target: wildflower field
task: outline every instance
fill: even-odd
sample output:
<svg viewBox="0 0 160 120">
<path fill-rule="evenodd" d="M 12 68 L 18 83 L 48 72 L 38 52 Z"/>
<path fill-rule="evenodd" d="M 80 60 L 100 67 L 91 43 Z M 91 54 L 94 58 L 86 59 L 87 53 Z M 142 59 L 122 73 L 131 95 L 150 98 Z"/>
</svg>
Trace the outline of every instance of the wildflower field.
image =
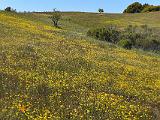
<svg viewBox="0 0 160 120">
<path fill-rule="evenodd" d="M 55 28 L 48 18 L 48 14 L 32 13 L 14 13 L 0 12 L 0 120 L 160 120 L 160 58 L 159 54 L 151 53 L 138 50 L 126 50 L 109 43 L 95 40 L 92 38 L 85 36 L 85 31 L 92 26 L 85 21 L 86 13 L 63 13 L 63 19 L 61 23 L 62 28 Z M 146 24 L 150 26 L 159 28 L 160 24 L 158 20 L 159 16 L 156 14 L 149 13 L 151 16 Z M 144 24 L 139 20 L 148 18 L 143 18 L 139 15 L 134 15 L 134 20 L 130 19 L 132 25 L 137 20 L 139 24 Z M 125 24 L 126 17 L 121 16 L 121 22 L 124 22 L 121 27 Z M 103 16 L 101 16 L 105 22 L 96 25 L 104 24 L 108 22 Z M 133 15 L 126 15 L 132 19 Z M 77 23 L 75 19 L 77 14 Z M 119 17 L 114 14 L 111 18 L 115 16 Z M 92 18 L 95 14 L 91 14 Z M 78 15 L 81 16 L 79 20 Z M 93 20 L 89 19 L 88 22 Z M 94 19 L 92 23 L 94 24 Z"/>
</svg>

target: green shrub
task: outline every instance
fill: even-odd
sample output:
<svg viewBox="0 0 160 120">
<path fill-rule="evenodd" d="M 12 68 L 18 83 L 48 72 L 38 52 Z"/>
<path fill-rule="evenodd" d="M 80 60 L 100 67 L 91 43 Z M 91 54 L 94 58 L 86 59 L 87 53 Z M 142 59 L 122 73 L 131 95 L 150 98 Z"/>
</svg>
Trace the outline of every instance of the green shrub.
<svg viewBox="0 0 160 120">
<path fill-rule="evenodd" d="M 141 3 L 137 2 L 134 2 L 134 3 L 128 6 L 127 9 L 124 10 L 124 13 L 140 13 L 143 7 Z"/>
<path fill-rule="evenodd" d="M 138 2 L 135 2 L 133 3 L 126 8 L 123 13 L 136 13 L 147 12 L 151 12 L 160 11 L 160 6 L 156 6 L 147 4 L 146 3 L 142 5 L 142 4 Z"/>
<path fill-rule="evenodd" d="M 112 26 L 104 27 L 106 28 L 101 28 L 93 29 L 88 31 L 87 35 L 95 38 L 100 40 L 110 42 L 116 44 L 118 43 L 118 45 L 123 47 L 127 49 L 131 49 L 133 47 L 138 49 L 149 50 L 156 51 L 160 51 L 160 38 L 159 34 L 158 34 L 156 29 L 150 28 L 146 25 L 139 26 L 135 26 L 129 25 L 128 27 L 121 31 L 119 31 L 116 27 Z"/>
<path fill-rule="evenodd" d="M 114 26 L 110 25 L 112 26 L 108 26 L 104 28 L 100 28 L 89 30 L 87 33 L 88 36 L 91 36 L 95 38 L 100 40 L 109 42 L 113 43 L 117 43 L 119 39 L 120 35 L 120 33 L 118 29 Z"/>
<path fill-rule="evenodd" d="M 144 4 L 143 4 L 142 8 L 145 9 L 147 7 L 152 6 L 146 3 Z"/>
<path fill-rule="evenodd" d="M 4 10 L 8 12 L 16 12 L 16 9 L 14 9 L 10 7 L 6 7 Z"/>
<path fill-rule="evenodd" d="M 6 6 L 5 11 L 9 12 L 13 9 L 11 7 L 7 7 Z"/>
<path fill-rule="evenodd" d="M 143 12 L 151 12 L 160 11 L 160 6 L 147 6 L 149 7 L 145 7 L 142 11 Z"/>
<path fill-rule="evenodd" d="M 120 46 L 127 49 L 131 49 L 132 48 L 132 44 L 131 41 L 124 39 L 123 39 L 119 41 L 118 44 Z"/>
<path fill-rule="evenodd" d="M 127 27 L 121 34 L 121 38 L 123 39 L 127 39 L 131 41 L 133 47 L 134 45 L 134 47 L 139 49 L 150 50 L 156 50 L 156 51 L 160 50 L 160 46 L 159 42 L 160 44 L 159 33 L 158 35 L 157 30 L 147 27 L 149 26 L 144 25 L 137 27 L 139 26 L 131 26 L 131 25 Z"/>
</svg>

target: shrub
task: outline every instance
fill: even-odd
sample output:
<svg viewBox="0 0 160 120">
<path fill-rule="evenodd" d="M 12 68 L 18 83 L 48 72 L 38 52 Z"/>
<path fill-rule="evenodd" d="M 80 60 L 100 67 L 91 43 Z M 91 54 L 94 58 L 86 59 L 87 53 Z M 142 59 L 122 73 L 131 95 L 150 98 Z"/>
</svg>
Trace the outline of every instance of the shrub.
<svg viewBox="0 0 160 120">
<path fill-rule="evenodd" d="M 141 3 L 137 2 L 134 2 L 134 3 L 128 6 L 127 9 L 124 10 L 124 13 L 140 13 L 141 12 L 143 7 Z"/>
<path fill-rule="evenodd" d="M 127 49 L 131 49 L 132 48 L 132 44 L 131 41 L 124 39 L 123 39 L 119 41 L 118 44 L 120 46 Z"/>
<path fill-rule="evenodd" d="M 159 42 L 157 38 L 156 40 L 154 36 L 152 37 L 147 37 L 144 39 L 137 41 L 136 42 L 135 48 L 136 46 L 136 48 L 140 48 L 144 50 L 158 51 L 160 51 L 160 40 Z"/>
<path fill-rule="evenodd" d="M 132 45 L 135 45 L 135 40 L 140 39 L 141 36 L 139 32 L 135 32 L 137 31 L 137 27 L 135 26 L 129 25 L 128 27 L 124 29 L 124 30 L 121 34 L 121 39 L 127 39 L 131 41 Z"/>
<path fill-rule="evenodd" d="M 151 12 L 160 11 L 160 6 L 149 6 L 145 7 L 142 11 L 143 12 Z"/>
<path fill-rule="evenodd" d="M 123 39 L 127 39 L 131 41 L 133 47 L 134 46 L 136 48 L 138 48 L 146 50 L 160 50 L 160 46 L 159 42 L 160 42 L 159 36 L 156 32 L 156 30 L 152 29 L 145 25 L 139 26 L 141 27 L 135 26 L 130 25 L 130 26 L 127 27 L 121 34 L 121 38 Z"/>
<path fill-rule="evenodd" d="M 160 6 L 158 6 L 150 5 L 146 3 L 142 5 L 142 4 L 138 2 L 134 2 L 134 3 L 130 5 L 125 9 L 123 13 L 136 13 L 147 12 L 151 12 L 160 11 Z"/>
<path fill-rule="evenodd" d="M 100 28 L 89 30 L 87 34 L 89 36 L 91 36 L 95 38 L 103 41 L 107 41 L 113 43 L 117 43 L 119 39 L 120 35 L 120 33 L 116 27 L 111 25 L 112 26 L 108 26 L 104 28 Z"/>
<path fill-rule="evenodd" d="M 146 3 L 144 4 L 143 4 L 142 8 L 145 9 L 147 7 L 152 6 Z"/>
<path fill-rule="evenodd" d="M 130 25 L 126 28 L 124 30 L 120 31 L 115 27 L 111 25 L 111 26 L 106 27 L 104 28 L 100 28 L 89 30 L 87 33 L 88 36 L 91 36 L 97 39 L 104 41 L 110 42 L 118 45 L 123 47 L 127 49 L 131 49 L 132 47 L 140 49 L 147 50 L 159 51 L 160 49 L 160 37 L 158 33 L 157 34 L 157 30 L 150 28 L 146 25 L 138 26 L 134 26 Z"/>
<path fill-rule="evenodd" d="M 12 9 L 11 7 L 7 7 L 6 6 L 5 11 L 10 12 L 16 12 L 16 9 Z"/>
<path fill-rule="evenodd" d="M 7 7 L 6 9 L 5 7 L 5 11 L 9 11 L 8 12 L 12 10 L 12 8 L 11 7 Z"/>
</svg>

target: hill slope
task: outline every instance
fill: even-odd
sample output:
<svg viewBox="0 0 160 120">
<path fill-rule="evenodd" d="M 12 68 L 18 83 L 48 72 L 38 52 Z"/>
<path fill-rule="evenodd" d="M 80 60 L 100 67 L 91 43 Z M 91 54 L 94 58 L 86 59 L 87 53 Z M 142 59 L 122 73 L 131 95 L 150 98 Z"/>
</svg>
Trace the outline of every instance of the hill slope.
<svg viewBox="0 0 160 120">
<path fill-rule="evenodd" d="M 76 13 L 68 12 L 70 13 L 65 13 L 63 14 L 65 19 L 63 20 L 69 21 L 73 24 L 74 23 L 78 24 L 88 29 L 88 28 L 99 27 L 109 24 L 118 25 L 120 27 L 125 27 L 129 25 L 147 25 L 151 27 L 160 28 L 160 21 L 159 23 L 160 16 L 160 12 L 147 13 L 135 14 L 103 14 L 87 13 Z"/>
<path fill-rule="evenodd" d="M 65 29 L 59 29 L 52 27 L 46 15 L 44 14 L 21 14 L 0 12 L 0 83 L 0 118 L 4 120 L 15 119 L 23 119 L 48 120 L 59 119 L 86 120 L 90 119 L 95 120 L 136 119 L 159 119 L 160 107 L 160 98 L 159 94 L 160 88 L 160 59 L 158 55 L 150 54 L 133 50 L 129 51 L 103 42 L 99 42 L 84 36 L 83 31 L 78 33 L 87 26 L 75 23 L 71 24 L 64 20 L 63 23 Z M 78 14 L 77 16 L 83 13 Z"/>
</svg>

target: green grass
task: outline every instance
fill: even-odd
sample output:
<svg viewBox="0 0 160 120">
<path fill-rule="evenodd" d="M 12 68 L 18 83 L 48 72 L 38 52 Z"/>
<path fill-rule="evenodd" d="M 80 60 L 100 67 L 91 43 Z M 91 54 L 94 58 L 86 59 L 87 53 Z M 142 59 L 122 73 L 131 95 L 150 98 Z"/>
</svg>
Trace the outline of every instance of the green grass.
<svg viewBox="0 0 160 120">
<path fill-rule="evenodd" d="M 108 14 L 101 16 L 99 14 L 87 13 L 63 13 L 63 19 L 61 22 L 61 29 L 55 28 L 53 27 L 51 22 L 48 18 L 48 14 L 31 13 L 23 14 L 0 12 L 0 95 L 0 119 L 5 120 L 68 120 L 113 120 L 117 119 L 122 120 L 155 120 L 160 118 L 160 98 L 159 94 L 160 88 L 160 58 L 158 54 L 151 53 L 138 50 L 126 50 L 105 42 L 95 40 L 85 36 L 85 32 L 89 29 L 93 27 L 103 26 L 110 23 L 113 23 L 123 27 L 129 24 L 146 24 L 152 27 L 157 27 L 158 30 L 160 26 L 158 13 L 136 14 Z"/>
<path fill-rule="evenodd" d="M 99 27 L 109 24 L 118 25 L 120 27 L 124 27 L 130 25 L 145 25 L 145 24 L 151 27 L 159 28 L 160 26 L 159 18 L 160 20 L 159 12 L 154 12 L 156 13 L 150 13 L 132 14 L 106 14 L 100 15 L 102 14 L 88 13 L 64 13 L 65 19 L 71 21 L 71 23 L 75 23 L 87 28 L 92 28 L 97 26 L 97 27 L 101 26 Z"/>
</svg>

